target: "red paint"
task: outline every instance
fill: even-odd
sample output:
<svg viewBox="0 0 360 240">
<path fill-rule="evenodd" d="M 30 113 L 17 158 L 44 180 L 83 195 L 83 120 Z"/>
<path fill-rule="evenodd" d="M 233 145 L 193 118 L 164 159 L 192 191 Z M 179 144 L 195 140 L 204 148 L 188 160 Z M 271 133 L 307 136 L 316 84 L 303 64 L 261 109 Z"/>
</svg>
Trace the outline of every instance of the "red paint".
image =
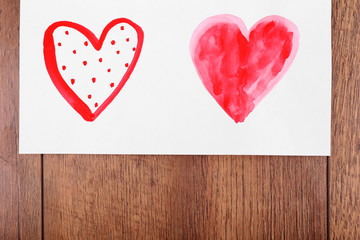
<svg viewBox="0 0 360 240">
<path fill-rule="evenodd" d="M 60 41 L 58 44 L 59 47 L 62 45 Z"/>
<path fill-rule="evenodd" d="M 74 85 L 75 81 L 75 79 L 71 79 L 71 84 Z"/>
<path fill-rule="evenodd" d="M 136 48 L 135 47 L 131 50 L 136 51 Z"/>
<path fill-rule="evenodd" d="M 120 53 L 119 49 L 118 51 L 116 51 L 117 54 L 121 54 Z"/>
<path fill-rule="evenodd" d="M 83 65 L 86 66 L 87 65 L 87 61 L 83 61 Z"/>
<path fill-rule="evenodd" d="M 129 64 L 127 63 L 126 62 L 125 67 L 129 67 Z"/>
<path fill-rule="evenodd" d="M 94 83 L 96 82 L 96 78 L 94 76 L 92 79 L 93 84 Z"/>
<path fill-rule="evenodd" d="M 244 122 L 246 117 L 253 111 L 255 107 L 261 100 L 274 86 L 286 72 L 295 57 L 298 47 L 299 34 L 295 25 L 288 20 L 277 16 L 271 16 L 263 19 L 256 23 L 250 31 L 247 30 L 241 19 L 231 15 L 219 15 L 208 19 L 199 25 L 192 38 L 190 50 L 194 64 L 201 79 L 205 87 L 223 109 L 236 123 L 240 122 Z"/>
<path fill-rule="evenodd" d="M 73 54 L 76 54 L 77 53 L 76 50 L 73 50 Z"/>
<path fill-rule="evenodd" d="M 103 61 L 102 58 L 99 58 L 99 62 L 101 63 Z"/>
<path fill-rule="evenodd" d="M 62 70 L 66 71 L 64 70 L 66 70 L 66 66 L 62 66 Z"/>
<path fill-rule="evenodd" d="M 121 26 L 120 29 L 123 30 L 124 30 L 124 26 Z"/>
<path fill-rule="evenodd" d="M 115 40 L 112 40 L 111 43 L 113 45 L 115 45 Z"/>
<path fill-rule="evenodd" d="M 65 31 L 65 34 L 68 35 L 69 35 L 69 31 Z"/>
<path fill-rule="evenodd" d="M 84 44 L 86 46 L 88 46 L 88 41 L 85 41 Z"/>
<path fill-rule="evenodd" d="M 109 69 L 106 71 L 110 73 L 111 71 L 111 69 Z"/>
<path fill-rule="evenodd" d="M 126 38 L 126 42 L 129 42 L 129 38 Z"/>
<path fill-rule="evenodd" d="M 89 99 L 93 98 L 92 97 L 89 93 L 88 98 Z"/>
<path fill-rule="evenodd" d="M 97 108 L 98 107 L 98 103 L 96 103 L 93 105 Z"/>
<path fill-rule="evenodd" d="M 114 87 L 114 83 L 111 83 L 110 86 L 112 89 Z"/>
<path fill-rule="evenodd" d="M 44 58 L 46 67 L 50 77 L 55 86 L 67 102 L 87 121 L 94 121 L 105 109 L 119 93 L 129 78 L 135 67 L 140 55 L 144 38 L 144 33 L 140 26 L 125 18 L 120 18 L 112 21 L 105 27 L 99 39 L 88 29 L 76 23 L 65 21 L 55 23 L 48 27 L 49 28 L 45 31 L 43 44 L 44 46 Z M 74 29 L 84 35 L 91 43 L 95 50 L 99 51 L 102 47 L 105 39 L 108 33 L 113 27 L 120 23 L 125 23 L 130 25 L 136 30 L 138 39 L 137 48 L 132 61 L 129 67 L 119 83 L 110 95 L 99 107 L 94 113 L 90 109 L 87 104 L 83 102 L 67 84 L 59 71 L 57 64 L 55 47 L 53 34 L 56 29 L 63 26 Z M 84 44 L 87 46 L 87 40 Z"/>
</svg>

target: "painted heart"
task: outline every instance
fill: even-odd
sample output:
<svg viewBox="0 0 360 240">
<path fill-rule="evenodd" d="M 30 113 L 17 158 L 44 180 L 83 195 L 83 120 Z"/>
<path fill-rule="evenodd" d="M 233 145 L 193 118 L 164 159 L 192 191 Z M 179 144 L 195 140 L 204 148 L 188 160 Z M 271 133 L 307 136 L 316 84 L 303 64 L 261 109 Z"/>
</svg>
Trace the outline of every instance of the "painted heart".
<svg viewBox="0 0 360 240">
<path fill-rule="evenodd" d="M 259 102 L 265 97 L 284 75 L 292 63 L 296 55 L 299 44 L 299 33 L 295 24 L 284 18 L 277 16 L 271 16 L 263 18 L 259 21 L 248 31 L 245 25 L 241 19 L 232 15 L 218 15 L 209 18 L 202 22 L 196 29 L 193 34 L 190 45 L 190 52 L 193 62 L 202 81 L 206 89 L 223 109 L 236 123 L 240 122 L 244 122 L 246 117 L 251 113 Z"/>
<path fill-rule="evenodd" d="M 141 28 L 130 20 L 123 18 L 113 20 L 107 25 L 103 31 L 99 39 L 88 29 L 78 24 L 65 21 L 53 23 L 46 31 L 44 37 L 44 57 L 47 70 L 53 83 L 63 97 L 86 121 L 94 121 L 105 109 L 119 93 L 129 78 L 135 66 L 140 55 L 143 42 L 143 32 Z"/>
</svg>

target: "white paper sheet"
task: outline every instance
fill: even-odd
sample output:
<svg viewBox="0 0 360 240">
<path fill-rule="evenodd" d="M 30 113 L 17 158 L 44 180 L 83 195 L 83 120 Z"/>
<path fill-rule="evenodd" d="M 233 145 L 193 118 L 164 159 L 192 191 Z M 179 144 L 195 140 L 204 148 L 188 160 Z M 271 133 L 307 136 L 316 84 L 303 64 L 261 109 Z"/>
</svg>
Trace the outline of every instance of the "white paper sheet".
<svg viewBox="0 0 360 240">
<path fill-rule="evenodd" d="M 186 0 L 180 1 L 166 0 L 134 0 L 130 1 L 108 0 L 101 1 L 89 0 L 21 0 L 20 53 L 20 153 L 69 153 L 104 154 L 219 154 L 270 155 L 330 155 L 331 89 L 331 1 L 291 0 L 256 0 L 250 1 L 228 0 Z M 270 92 L 261 100 L 243 122 L 236 123 L 219 105 L 205 87 L 193 63 L 189 48 L 193 34 L 201 22 L 211 16 L 229 14 L 241 18 L 248 30 L 263 17 L 275 15 L 285 18 L 295 24 L 300 35 L 298 51 L 289 69 Z M 60 21 L 68 21 L 84 26 L 99 38 L 106 25 L 118 18 L 126 18 L 140 26 L 144 34 L 143 45 L 136 65 L 121 91 L 93 122 L 86 121 L 64 98 L 55 86 L 46 67 L 44 57 L 44 35 L 49 26 Z M 103 91 L 102 101 L 111 93 Z M 104 50 L 103 55 L 108 58 L 111 54 Z M 119 76 L 124 74 L 125 69 L 118 72 Z M 93 67 L 95 74 L 99 68 Z M 139 46 L 136 40 L 133 45 Z M 115 71 L 116 66 L 110 70 Z"/>
</svg>

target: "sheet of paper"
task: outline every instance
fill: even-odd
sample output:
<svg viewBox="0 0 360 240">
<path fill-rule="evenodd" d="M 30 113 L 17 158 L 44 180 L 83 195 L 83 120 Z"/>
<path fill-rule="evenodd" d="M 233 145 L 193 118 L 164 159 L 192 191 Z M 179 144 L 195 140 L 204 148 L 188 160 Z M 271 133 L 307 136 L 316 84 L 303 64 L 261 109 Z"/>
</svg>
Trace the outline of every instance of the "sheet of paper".
<svg viewBox="0 0 360 240">
<path fill-rule="evenodd" d="M 227 0 L 179 0 L 134 0 L 130 1 L 108 0 L 21 0 L 20 47 L 20 153 L 141 154 L 316 155 L 330 155 L 331 91 L 331 0 L 292 0 L 255 0 L 251 1 Z"/>
</svg>

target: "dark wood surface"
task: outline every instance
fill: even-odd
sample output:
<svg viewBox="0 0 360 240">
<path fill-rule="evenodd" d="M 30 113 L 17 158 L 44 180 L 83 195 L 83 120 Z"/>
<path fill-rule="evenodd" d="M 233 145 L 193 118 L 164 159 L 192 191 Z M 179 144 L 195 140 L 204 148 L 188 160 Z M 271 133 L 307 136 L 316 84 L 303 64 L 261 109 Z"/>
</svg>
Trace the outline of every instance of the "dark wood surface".
<svg viewBox="0 0 360 240">
<path fill-rule="evenodd" d="M 333 1 L 333 102 L 332 125 L 332 157 L 299 157 L 215 156 L 100 156 L 78 155 L 18 155 L 18 106 L 19 0 L 0 0 L 0 239 L 236 239 L 360 239 L 360 145 L 359 136 L 360 66 L 359 1 Z"/>
<path fill-rule="evenodd" d="M 333 96 L 332 115 L 332 155 L 329 161 L 329 231 L 331 239 L 360 239 L 360 128 L 360 19 L 360 1 L 335 1 L 333 5 L 333 86 L 332 94 Z"/>
<path fill-rule="evenodd" d="M 46 155 L 44 159 L 44 194 L 45 236 L 50 238 L 65 239 L 73 238 L 80 239 L 191 239 L 229 239 L 237 236 L 241 239 L 273 238 L 278 239 L 282 238 L 293 239 L 326 238 L 327 211 L 326 188 L 326 158 L 245 157 L 231 157 L 123 156 L 98 156 Z"/>
</svg>

